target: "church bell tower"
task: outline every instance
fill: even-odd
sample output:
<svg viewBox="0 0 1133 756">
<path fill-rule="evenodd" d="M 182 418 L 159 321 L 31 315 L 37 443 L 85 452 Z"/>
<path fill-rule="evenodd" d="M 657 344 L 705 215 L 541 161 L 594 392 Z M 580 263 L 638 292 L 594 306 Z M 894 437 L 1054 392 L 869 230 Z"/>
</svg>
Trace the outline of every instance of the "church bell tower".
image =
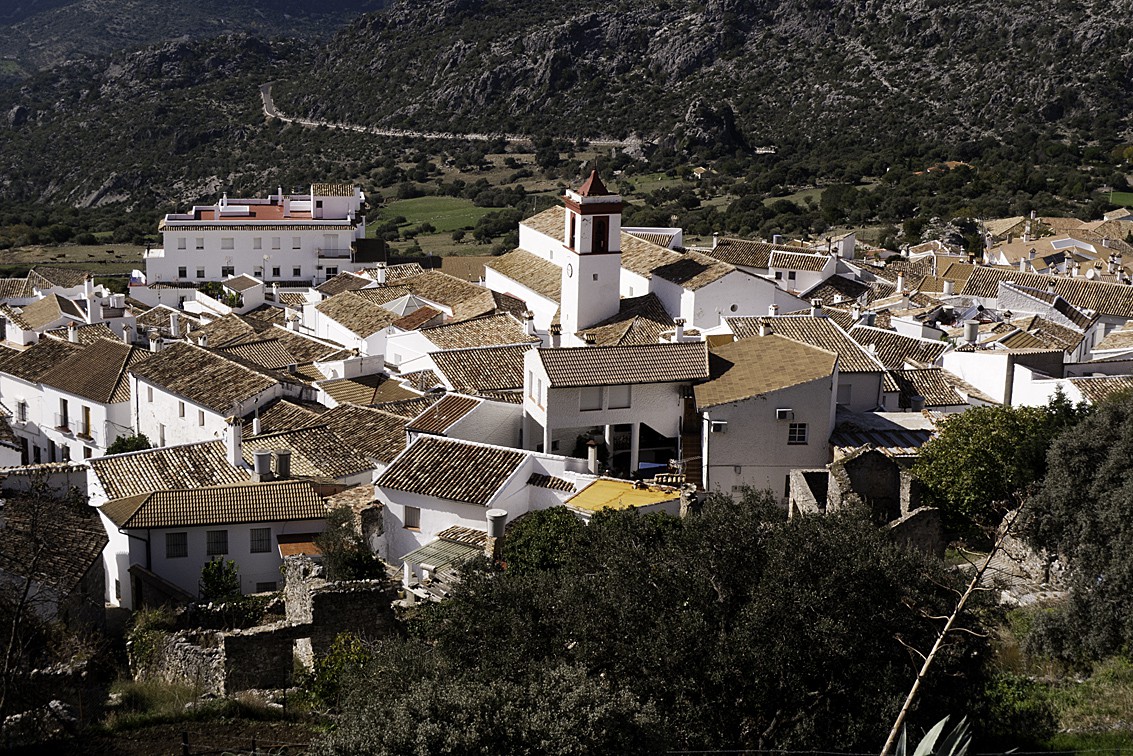
<svg viewBox="0 0 1133 756">
<path fill-rule="evenodd" d="M 565 263 L 562 267 L 562 280 L 560 304 L 560 319 L 564 345 L 579 345 L 583 343 L 576 333 L 617 314 L 619 310 L 621 262 L 620 250 L 622 197 L 608 192 L 595 170 L 577 191 L 567 190 L 564 195 L 565 214 L 563 238 Z"/>
</svg>

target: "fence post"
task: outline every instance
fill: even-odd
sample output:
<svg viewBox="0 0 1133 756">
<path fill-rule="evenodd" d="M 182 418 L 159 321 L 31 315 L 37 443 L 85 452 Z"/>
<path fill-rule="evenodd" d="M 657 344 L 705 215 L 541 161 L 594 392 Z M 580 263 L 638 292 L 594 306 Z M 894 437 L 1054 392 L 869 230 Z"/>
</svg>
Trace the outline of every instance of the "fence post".
<svg viewBox="0 0 1133 756">
<path fill-rule="evenodd" d="M 187 731 L 182 731 L 182 740 L 181 747 L 182 756 L 191 756 L 190 750 L 190 746 L 189 735 Z"/>
</svg>

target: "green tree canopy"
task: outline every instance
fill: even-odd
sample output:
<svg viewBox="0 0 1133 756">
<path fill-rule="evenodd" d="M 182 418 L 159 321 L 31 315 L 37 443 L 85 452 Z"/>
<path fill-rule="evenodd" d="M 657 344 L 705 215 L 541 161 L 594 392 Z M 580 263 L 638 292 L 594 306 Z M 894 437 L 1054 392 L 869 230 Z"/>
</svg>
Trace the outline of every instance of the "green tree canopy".
<svg viewBox="0 0 1133 756">
<path fill-rule="evenodd" d="M 1087 662 L 1133 648 L 1133 512 L 1133 479 L 1128 472 L 1133 455 L 1133 397 L 1126 395 L 1100 405 L 1095 414 L 1058 437 L 1050 449 L 1049 470 L 1041 490 L 1021 512 L 1022 531 L 1033 546 L 1061 555 L 1069 561 L 1071 589 L 1069 601 L 1055 612 L 1043 616 L 1034 633 L 1035 641 L 1045 650 L 1071 660 Z"/>
<path fill-rule="evenodd" d="M 128 452 L 146 450 L 151 448 L 151 443 L 146 435 L 138 433 L 137 435 L 121 436 L 115 439 L 107 449 L 106 454 L 110 455 Z"/>
<path fill-rule="evenodd" d="M 1008 510 L 1014 508 L 1020 495 L 1043 478 L 1047 470 L 1046 457 L 1052 440 L 1061 431 L 1075 424 L 1091 411 L 1086 405 L 1074 405 L 1059 392 L 1043 407 L 979 406 L 948 418 L 941 425 L 939 434 L 922 447 L 912 472 L 924 483 L 927 499 L 944 512 L 948 526 L 963 533 L 972 527 L 995 528 Z"/>
<path fill-rule="evenodd" d="M 575 529 L 551 515 L 531 519 L 531 529 L 546 525 L 546 534 L 525 533 L 524 544 L 504 548 L 530 557 L 503 568 L 468 569 L 447 602 L 426 607 L 409 624 L 409 638 L 376 643 L 373 659 L 356 681 L 324 746 L 328 751 L 385 753 L 476 752 L 539 753 L 562 745 L 562 752 L 654 752 L 660 748 L 874 748 L 884 739 L 920 663 L 902 643 L 927 650 L 939 627 L 927 617 L 951 612 L 958 577 L 918 555 L 895 547 L 863 517 L 851 512 L 783 521 L 769 494 L 749 494 L 742 503 L 711 495 L 700 514 L 684 519 L 627 512 L 599 512 L 588 526 Z M 962 689 L 963 705 L 952 695 L 979 676 L 981 639 L 958 633 L 940 658 L 922 704 L 931 719 L 969 704 L 977 684 Z"/>
</svg>

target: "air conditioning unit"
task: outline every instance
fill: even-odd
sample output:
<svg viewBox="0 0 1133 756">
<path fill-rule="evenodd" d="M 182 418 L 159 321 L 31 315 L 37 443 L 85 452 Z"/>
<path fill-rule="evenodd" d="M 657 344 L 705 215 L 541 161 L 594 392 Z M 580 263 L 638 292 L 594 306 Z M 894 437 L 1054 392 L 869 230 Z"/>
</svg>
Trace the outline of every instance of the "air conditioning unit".
<svg viewBox="0 0 1133 756">
<path fill-rule="evenodd" d="M 794 413 L 793 409 L 787 408 L 776 409 L 776 419 L 779 421 L 794 420 Z"/>
<path fill-rule="evenodd" d="M 714 433 L 718 433 L 722 434 L 727 432 L 727 421 L 711 421 L 710 428 L 710 432 Z"/>
</svg>

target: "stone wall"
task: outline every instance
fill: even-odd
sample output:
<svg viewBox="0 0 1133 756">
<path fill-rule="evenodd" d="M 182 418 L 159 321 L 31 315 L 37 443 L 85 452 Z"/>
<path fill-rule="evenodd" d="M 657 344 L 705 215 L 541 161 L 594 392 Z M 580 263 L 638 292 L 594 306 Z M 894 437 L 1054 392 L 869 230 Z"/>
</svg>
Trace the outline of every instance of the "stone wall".
<svg viewBox="0 0 1133 756">
<path fill-rule="evenodd" d="M 154 630 L 131 642 L 128 648 L 134 679 L 140 681 L 153 681 L 191 686 L 202 694 L 224 695 L 225 690 L 224 651 L 219 645 L 218 633 L 211 632 L 194 634 L 184 632 L 168 633 Z"/>
<path fill-rule="evenodd" d="M 802 514 L 817 514 L 826 512 L 829 483 L 829 472 L 825 469 L 793 469 L 790 473 L 789 513 L 791 517 Z"/>
<path fill-rule="evenodd" d="M 943 559 L 946 545 L 942 518 L 939 509 L 928 507 L 922 507 L 888 524 L 889 535 L 897 544 L 920 551 Z"/>
</svg>

